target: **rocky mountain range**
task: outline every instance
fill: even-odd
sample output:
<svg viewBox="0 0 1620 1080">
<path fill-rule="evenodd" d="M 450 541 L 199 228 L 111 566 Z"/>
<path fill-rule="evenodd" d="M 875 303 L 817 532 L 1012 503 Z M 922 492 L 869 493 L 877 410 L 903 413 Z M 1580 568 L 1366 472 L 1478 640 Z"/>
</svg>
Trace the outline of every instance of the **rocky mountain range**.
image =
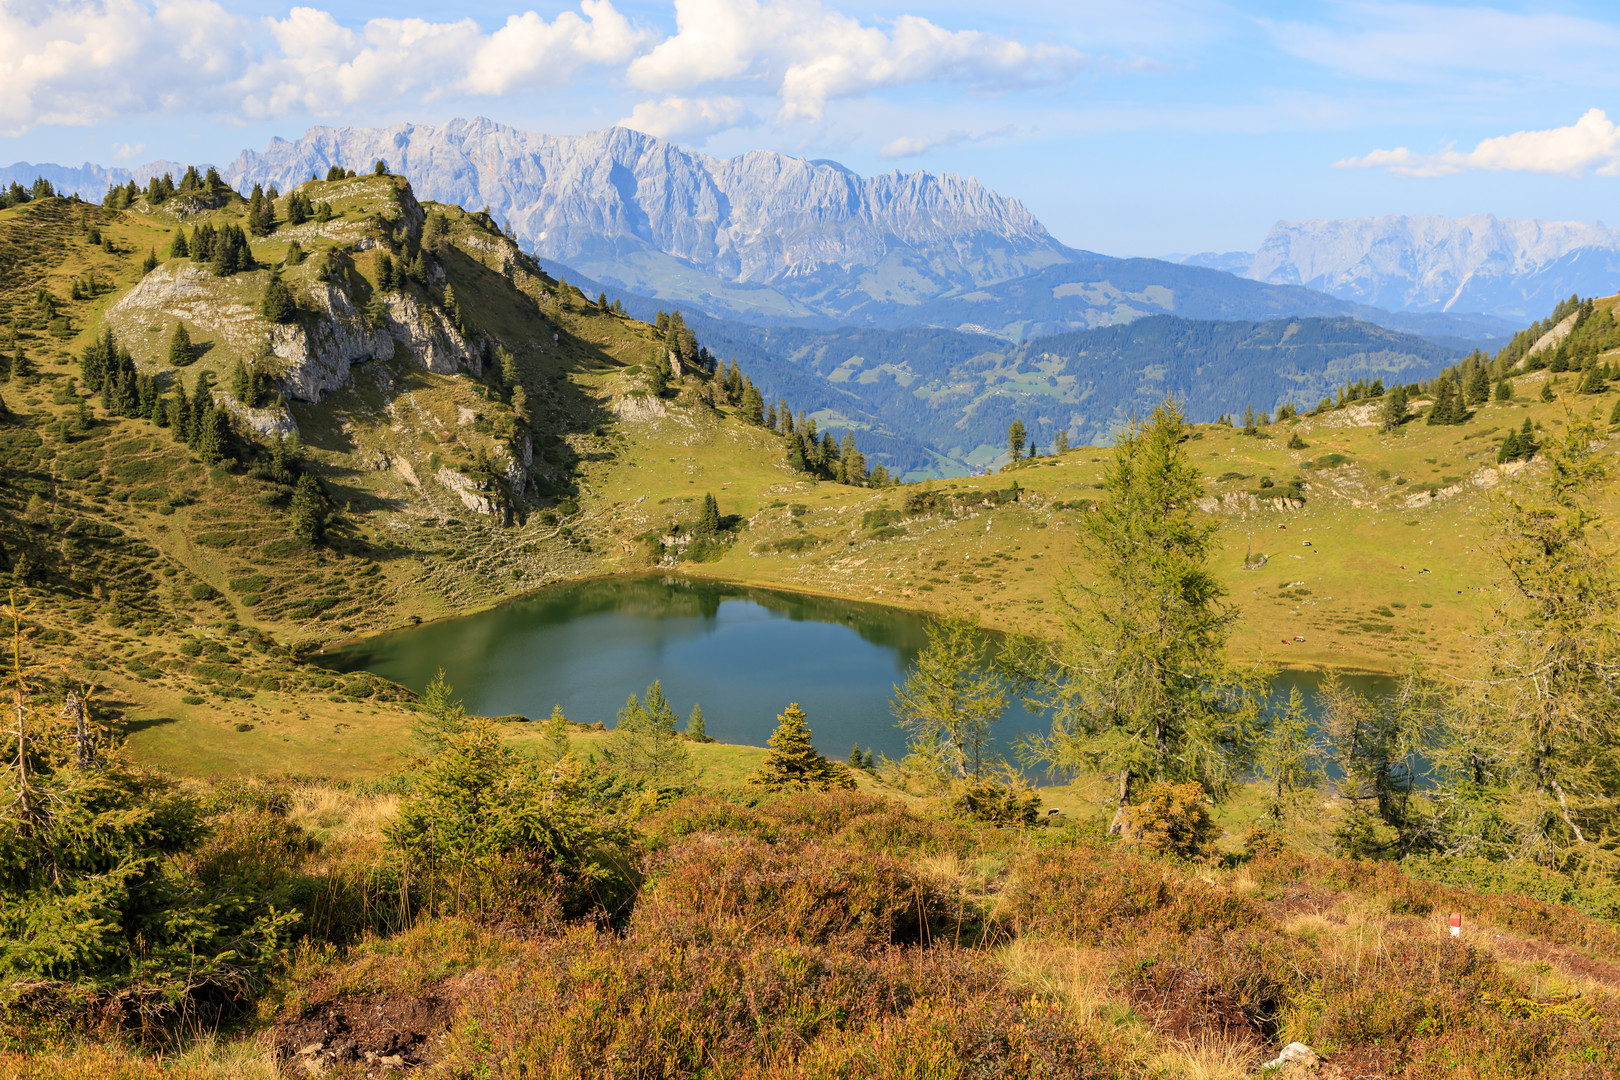
<svg viewBox="0 0 1620 1080">
<path fill-rule="evenodd" d="M 1458 218 L 1424 215 L 1276 223 L 1256 253 L 1227 252 L 1178 257 L 1180 262 L 1228 271 L 1268 284 L 1302 286 L 1356 303 L 1404 312 L 1482 313 L 1521 323 L 1533 319 L 1573 292 L 1583 296 L 1610 295 L 1620 288 L 1620 230 L 1593 223 L 1505 219 L 1483 214 Z"/>
<path fill-rule="evenodd" d="M 552 267 L 655 304 L 763 326 L 941 327 L 1023 341 L 1038 336 L 1115 325 L 1157 314 L 1199 319 L 1267 320 L 1282 317 L 1351 317 L 1406 332 L 1470 343 L 1505 336 L 1552 305 L 1542 293 L 1572 291 L 1557 266 L 1534 283 L 1516 283 L 1514 266 L 1545 267 L 1558 251 L 1579 250 L 1593 281 L 1604 278 L 1595 242 L 1552 229 L 1528 257 L 1520 233 L 1474 244 L 1462 255 L 1431 258 L 1421 246 L 1451 243 L 1440 226 L 1413 226 L 1402 243 L 1380 242 L 1377 224 L 1315 222 L 1278 228 L 1258 255 L 1193 256 L 1182 261 L 1116 259 L 1062 245 L 1021 203 L 960 175 L 896 172 L 865 178 L 835 162 L 806 160 L 764 150 L 719 159 L 619 126 L 573 137 L 538 134 L 479 118 L 436 126 L 405 124 L 385 128 L 315 127 L 296 140 L 273 139 L 263 152 L 245 151 L 221 173 L 242 191 L 259 182 L 287 188 L 337 166 L 363 171 L 382 158 L 428 199 L 491 212 L 524 247 Z M 0 183 L 44 176 L 61 188 L 94 197 L 109 185 L 181 168 L 168 161 L 129 169 L 19 164 L 0 170 Z M 1486 286 L 1515 293 L 1511 305 L 1472 298 Z"/>
</svg>

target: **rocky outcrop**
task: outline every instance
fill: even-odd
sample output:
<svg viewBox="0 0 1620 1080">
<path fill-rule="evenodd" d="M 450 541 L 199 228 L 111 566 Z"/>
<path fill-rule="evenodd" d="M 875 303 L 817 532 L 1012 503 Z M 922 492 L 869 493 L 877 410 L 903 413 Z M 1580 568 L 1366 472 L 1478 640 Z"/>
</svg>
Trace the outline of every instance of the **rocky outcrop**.
<svg viewBox="0 0 1620 1080">
<path fill-rule="evenodd" d="M 246 274 L 222 280 L 208 270 L 183 261 L 161 264 L 112 307 L 108 318 L 122 327 L 151 325 L 155 316 L 165 321 L 181 320 L 219 341 L 239 357 L 269 357 L 280 390 L 290 398 L 318 403 L 326 394 L 352 384 L 352 367 L 368 360 L 393 356 L 397 344 L 425 368 L 438 374 L 453 374 L 463 369 L 482 374 L 482 352 L 462 336 L 442 311 L 402 292 L 385 298 L 383 325 L 374 327 L 347 292 L 333 283 L 315 283 L 303 291 L 299 301 L 305 312 L 296 324 L 267 324 L 255 309 L 237 299 L 224 283 L 251 280 Z"/>
<path fill-rule="evenodd" d="M 500 512 L 496 502 L 488 493 L 483 482 L 446 467 L 441 467 L 435 475 L 435 479 L 444 487 L 458 496 L 465 507 L 473 512 L 492 515 Z"/>
</svg>

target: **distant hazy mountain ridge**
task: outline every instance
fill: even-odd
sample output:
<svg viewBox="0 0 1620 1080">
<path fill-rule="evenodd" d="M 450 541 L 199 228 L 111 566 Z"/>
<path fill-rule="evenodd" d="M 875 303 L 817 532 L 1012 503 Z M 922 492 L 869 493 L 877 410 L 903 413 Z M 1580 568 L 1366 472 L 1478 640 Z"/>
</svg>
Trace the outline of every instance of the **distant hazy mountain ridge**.
<svg viewBox="0 0 1620 1080">
<path fill-rule="evenodd" d="M 1481 313 L 1527 322 L 1569 294 L 1610 295 L 1620 286 L 1620 231 L 1597 223 L 1502 219 L 1483 214 L 1459 218 L 1425 215 L 1277 223 L 1245 267 L 1242 253 L 1207 253 L 1179 258 L 1185 263 L 1231 270 L 1251 279 L 1277 285 L 1299 285 L 1354 302 L 1395 311 Z"/>
<path fill-rule="evenodd" d="M 336 164 L 363 170 L 379 157 L 410 180 L 423 197 L 476 209 L 487 205 L 498 219 L 508 221 L 526 247 L 608 282 L 678 298 L 685 294 L 720 293 L 700 279 L 739 286 L 736 299 L 711 294 L 710 306 L 738 308 L 764 285 L 788 295 L 764 301 L 782 314 L 808 316 L 824 308 L 843 309 L 874 299 L 908 302 L 1018 277 L 1067 259 L 1067 252 L 1021 203 L 991 191 L 971 178 L 920 173 L 860 177 L 839 164 L 756 150 L 732 159 L 714 158 L 632 130 L 615 127 L 579 136 L 539 135 L 480 119 L 435 127 L 410 124 L 378 129 L 316 127 L 295 142 L 275 139 L 263 153 L 245 152 L 223 175 L 239 188 L 274 181 L 284 188 Z"/>
</svg>

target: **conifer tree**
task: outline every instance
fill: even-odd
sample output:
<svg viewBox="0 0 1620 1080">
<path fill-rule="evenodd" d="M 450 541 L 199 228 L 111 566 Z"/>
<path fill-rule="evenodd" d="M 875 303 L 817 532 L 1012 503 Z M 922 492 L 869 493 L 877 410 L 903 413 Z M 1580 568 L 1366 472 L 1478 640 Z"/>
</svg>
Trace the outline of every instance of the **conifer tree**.
<svg viewBox="0 0 1620 1080">
<path fill-rule="evenodd" d="M 1063 428 L 1058 431 L 1055 441 L 1055 453 L 1060 454 L 1068 452 L 1070 448 L 1069 438 L 1067 429 Z"/>
<path fill-rule="evenodd" d="M 297 313 L 294 299 L 290 290 L 280 276 L 279 272 L 272 271 L 261 302 L 261 313 L 265 319 L 273 323 L 288 323 L 294 321 Z"/>
<path fill-rule="evenodd" d="M 1616 425 L 1620 425 L 1620 399 L 1617 399 L 1610 415 L 1609 422 L 1611 426 Z"/>
<path fill-rule="evenodd" d="M 1007 441 L 1010 462 L 1016 462 L 1021 460 L 1027 437 L 1025 427 L 1021 420 L 1015 419 L 1009 426 L 1007 434 Z"/>
<path fill-rule="evenodd" d="M 1112 461 L 1103 475 L 1107 501 L 1083 518 L 1088 573 L 1070 573 L 1058 590 L 1064 636 L 1052 647 L 1035 641 L 1018 643 L 1008 658 L 1025 678 L 1025 701 L 1054 709 L 1051 732 L 1028 747 L 1028 760 L 1058 767 L 1109 771 L 1118 779 L 1118 805 L 1127 807 L 1145 782 L 1195 780 L 1218 798 L 1247 760 L 1256 705 L 1248 682 L 1225 659 L 1225 643 L 1236 614 L 1210 564 L 1218 526 L 1196 508 L 1203 491 L 1203 476 L 1183 445 L 1187 422 L 1174 401 L 1165 401 L 1145 423 L 1130 424 L 1117 438 Z"/>
<path fill-rule="evenodd" d="M 310 545 L 318 544 L 324 535 L 327 522 L 326 502 L 318 483 L 312 474 L 306 472 L 299 476 L 289 507 L 290 529 L 294 537 Z"/>
<path fill-rule="evenodd" d="M 1426 422 L 1431 425 L 1452 425 L 1462 423 L 1466 416 L 1466 408 L 1460 395 L 1449 376 L 1441 374 L 1436 381 L 1431 409 Z"/>
<path fill-rule="evenodd" d="M 743 417 L 750 423 L 757 425 L 763 425 L 763 398 L 756 386 L 750 381 L 746 380 L 743 399 L 741 406 Z"/>
<path fill-rule="evenodd" d="M 1554 382 L 1553 378 L 1544 379 L 1540 395 L 1540 400 L 1545 403 L 1550 403 L 1555 400 Z"/>
<path fill-rule="evenodd" d="M 560 704 L 556 704 L 544 725 L 539 749 L 541 758 L 549 763 L 556 763 L 573 752 L 568 734 L 568 722 Z"/>
<path fill-rule="evenodd" d="M 1494 395 L 1495 401 L 1499 403 L 1508 402 L 1513 399 L 1513 384 L 1511 379 L 1504 375 L 1497 383 Z"/>
<path fill-rule="evenodd" d="M 385 251 L 379 254 L 376 261 L 376 287 L 379 292 L 386 293 L 394 291 L 396 287 L 396 280 L 393 260 L 390 254 Z"/>
<path fill-rule="evenodd" d="M 1518 436 L 1515 430 L 1510 428 L 1499 450 L 1497 458 L 1499 464 L 1518 459 L 1520 455 Z"/>
<path fill-rule="evenodd" d="M 1396 385 L 1383 396 L 1379 409 L 1379 421 L 1381 430 L 1387 433 L 1398 430 L 1408 417 L 1409 399 L 1405 385 Z"/>
<path fill-rule="evenodd" d="M 647 365 L 647 377 L 649 392 L 656 397 L 660 397 L 666 392 L 670 375 L 670 368 L 667 349 L 662 343 L 653 346 Z"/>
<path fill-rule="evenodd" d="M 703 501 L 695 531 L 701 536 L 712 536 L 719 532 L 721 519 L 717 501 L 712 493 L 706 493 Z"/>
<path fill-rule="evenodd" d="M 685 733 L 690 740 L 699 743 L 705 743 L 713 741 L 706 735 L 706 720 L 699 703 L 695 703 L 686 725 Z"/>
<path fill-rule="evenodd" d="M 1530 417 L 1526 417 L 1519 431 L 1519 456 L 1527 460 L 1535 455 L 1540 449 L 1539 441 L 1535 438 L 1535 431 Z"/>
<path fill-rule="evenodd" d="M 143 261 L 142 266 L 142 275 L 150 274 L 158 266 L 159 262 L 155 252 L 155 248 L 149 248 L 148 254 Z"/>
<path fill-rule="evenodd" d="M 768 742 L 770 750 L 754 774 L 750 776 L 749 783 L 773 791 L 805 791 L 852 790 L 856 787 L 854 778 L 845 766 L 830 761 L 815 751 L 805 713 L 797 703 L 793 703 L 778 717 L 779 723 Z"/>
<path fill-rule="evenodd" d="M 453 690 L 446 680 L 444 671 L 441 667 L 423 692 L 419 702 L 420 709 L 412 721 L 410 733 L 413 742 L 421 756 L 431 757 L 441 753 L 452 738 L 467 729 L 467 714 L 462 702 L 452 697 Z"/>
<path fill-rule="evenodd" d="M 645 703 L 631 693 L 625 707 L 618 713 L 618 722 L 599 751 L 606 767 L 627 782 L 666 791 L 686 789 L 696 779 L 687 749 L 676 731 L 677 718 L 664 696 L 660 682 L 656 681 L 645 692 Z"/>
<path fill-rule="evenodd" d="M 989 751 L 992 728 L 1005 710 L 1008 698 L 1001 679 L 990 667 L 984 639 L 976 622 L 967 616 L 952 613 L 928 621 L 926 645 L 915 661 L 904 684 L 897 687 L 890 706 L 899 726 L 907 733 L 910 753 L 928 769 L 943 776 L 979 780 L 996 764 Z"/>
<path fill-rule="evenodd" d="M 1595 394 L 1602 393 L 1607 389 L 1605 375 L 1604 366 L 1594 360 L 1588 363 L 1583 377 L 1577 392 L 1583 394 Z"/>
</svg>

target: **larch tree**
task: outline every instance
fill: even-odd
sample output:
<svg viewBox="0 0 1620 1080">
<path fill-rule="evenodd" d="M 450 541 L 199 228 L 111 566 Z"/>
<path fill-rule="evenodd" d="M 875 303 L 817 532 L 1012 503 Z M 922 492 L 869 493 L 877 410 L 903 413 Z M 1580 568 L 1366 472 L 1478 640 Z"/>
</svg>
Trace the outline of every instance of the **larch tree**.
<svg viewBox="0 0 1620 1080">
<path fill-rule="evenodd" d="M 907 737 L 909 750 L 917 763 L 939 776 L 967 780 L 980 779 L 998 763 L 991 752 L 992 729 L 1005 710 L 1009 698 L 1002 680 L 988 661 L 985 640 L 975 620 L 965 615 L 952 613 L 930 620 L 926 628 L 927 643 L 912 666 L 904 684 L 896 687 L 890 708 Z"/>
<path fill-rule="evenodd" d="M 1203 476 L 1183 446 L 1187 423 L 1177 403 L 1167 400 L 1144 423 L 1134 420 L 1118 435 L 1104 478 L 1106 501 L 1082 520 L 1086 575 L 1070 572 L 1057 589 L 1063 635 L 1057 642 L 1022 642 L 1009 653 L 1009 666 L 1021 676 L 1026 704 L 1054 711 L 1051 732 L 1024 743 L 1026 763 L 1111 773 L 1116 780 L 1119 807 L 1129 807 L 1139 787 L 1157 781 L 1196 781 L 1217 798 L 1249 764 L 1257 714 L 1256 678 L 1227 664 L 1224 647 L 1237 614 L 1210 565 L 1218 525 L 1196 507 L 1203 494 Z"/>
</svg>

